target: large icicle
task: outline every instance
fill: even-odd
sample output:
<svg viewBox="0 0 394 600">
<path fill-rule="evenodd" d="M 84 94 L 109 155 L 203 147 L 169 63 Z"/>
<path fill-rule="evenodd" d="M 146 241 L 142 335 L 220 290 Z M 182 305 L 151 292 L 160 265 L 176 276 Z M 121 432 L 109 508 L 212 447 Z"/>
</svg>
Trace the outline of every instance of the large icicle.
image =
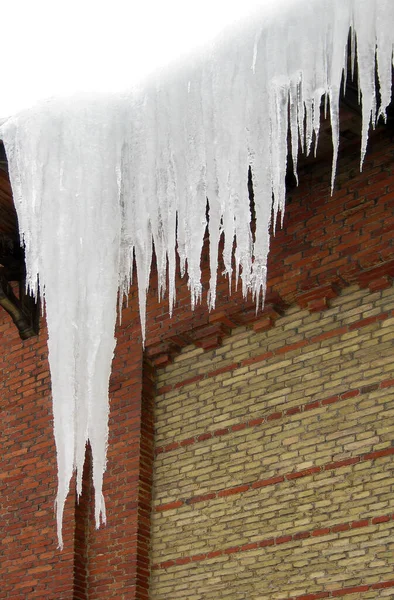
<svg viewBox="0 0 394 600">
<path fill-rule="evenodd" d="M 7 119 L 0 131 L 6 149 L 20 228 L 26 251 L 28 285 L 33 292 L 45 294 L 59 480 L 57 500 L 57 521 L 60 546 L 62 513 L 72 474 L 77 472 L 77 490 L 80 494 L 85 444 L 89 439 L 93 450 L 93 474 L 96 498 L 96 524 L 105 519 L 102 486 L 106 460 L 109 377 L 114 346 L 117 292 L 128 293 L 135 257 L 143 333 L 153 245 L 156 253 L 160 297 L 165 291 L 168 270 L 170 313 L 175 303 L 175 256 L 177 246 L 182 272 L 187 270 L 192 306 L 201 299 L 200 255 L 207 224 L 209 229 L 211 278 L 208 302 L 211 309 L 215 305 L 218 241 L 224 236 L 223 264 L 231 283 L 234 237 L 236 276 L 241 275 L 243 294 L 252 293 L 258 303 L 264 298 L 270 226 L 284 210 L 288 130 L 291 134 L 291 152 L 296 166 L 299 145 L 308 153 L 319 132 L 321 97 L 329 98 L 334 150 L 333 176 L 338 149 L 339 96 L 342 74 L 346 68 L 349 27 L 357 37 L 358 70 L 363 109 L 362 154 L 364 158 L 369 127 L 384 112 L 390 99 L 394 33 L 394 3 L 389 0 L 290 0 L 280 3 L 263 3 L 252 15 L 229 28 L 210 45 L 127 92 L 105 96 L 77 95 L 67 99 L 52 99 Z M 247 176 L 249 164 L 253 173 L 256 219 L 255 239 L 251 234 Z M 376 110 L 375 57 L 377 57 L 381 104 Z M 209 203 L 209 220 L 205 219 L 207 196 Z"/>
<path fill-rule="evenodd" d="M 81 493 L 85 446 L 89 439 L 92 448 L 96 522 L 105 521 L 105 510 L 101 489 L 106 460 L 108 409 L 108 385 L 115 343 L 114 336 L 119 264 L 119 237 L 120 229 L 119 190 L 116 175 L 120 157 L 119 112 L 103 98 L 85 98 L 80 103 L 47 103 L 44 110 L 26 113 L 8 121 L 4 131 L 15 202 L 26 249 L 28 285 L 36 294 L 38 277 L 45 302 L 48 331 L 49 362 L 51 371 L 55 437 L 58 467 L 57 517 L 59 545 L 62 546 L 61 524 L 63 509 L 73 471 L 77 471 L 77 493 Z"/>
</svg>

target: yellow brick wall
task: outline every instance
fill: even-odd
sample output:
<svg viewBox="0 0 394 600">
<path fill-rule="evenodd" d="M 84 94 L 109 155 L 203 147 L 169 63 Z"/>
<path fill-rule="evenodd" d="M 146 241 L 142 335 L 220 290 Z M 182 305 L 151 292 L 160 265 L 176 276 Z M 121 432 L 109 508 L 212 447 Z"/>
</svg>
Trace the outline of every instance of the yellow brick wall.
<svg viewBox="0 0 394 600">
<path fill-rule="evenodd" d="M 170 365 L 158 372 L 158 393 L 155 406 L 156 452 L 153 495 L 151 600 L 277 599 L 304 598 L 308 600 L 345 595 L 348 599 L 394 598 L 394 287 L 377 292 L 352 287 L 344 290 L 324 313 L 311 313 L 293 306 L 270 331 L 258 333 L 244 327 L 234 330 L 219 349 L 206 352 L 191 346 L 184 349 Z"/>
</svg>

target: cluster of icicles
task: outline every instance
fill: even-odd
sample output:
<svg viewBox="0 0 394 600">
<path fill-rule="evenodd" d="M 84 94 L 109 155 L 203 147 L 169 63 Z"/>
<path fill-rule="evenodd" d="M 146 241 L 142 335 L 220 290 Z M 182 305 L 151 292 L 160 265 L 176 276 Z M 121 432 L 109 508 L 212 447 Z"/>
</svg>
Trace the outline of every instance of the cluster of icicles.
<svg viewBox="0 0 394 600">
<path fill-rule="evenodd" d="M 290 130 L 292 160 L 296 170 L 299 145 L 307 154 L 318 138 L 322 97 L 328 98 L 334 149 L 333 178 L 337 156 L 339 101 L 342 77 L 347 69 L 348 53 L 356 55 L 359 88 L 362 102 L 362 137 L 361 162 L 365 154 L 368 131 L 390 102 L 394 35 L 394 2 L 388 0 L 289 0 L 286 10 L 275 16 L 265 14 L 264 3 L 251 19 L 230 30 L 208 48 L 124 94 L 80 95 L 71 99 L 52 99 L 6 120 L 0 131 L 0 137 L 4 140 L 21 234 L 26 250 L 28 288 L 45 297 L 58 471 L 57 518 L 59 543 L 62 547 L 62 514 L 72 475 L 76 470 L 78 495 L 81 491 L 85 445 L 89 439 L 92 448 L 96 524 L 106 520 L 102 489 L 108 437 L 108 386 L 115 343 L 114 335 L 118 294 L 127 294 L 132 280 L 133 258 L 136 263 L 142 332 L 145 326 L 146 300 L 154 242 L 160 297 L 168 281 L 169 312 L 176 301 L 174 282 L 177 251 L 182 273 L 186 272 L 193 306 L 201 300 L 200 257 L 205 231 L 209 230 L 211 279 L 207 299 L 209 309 L 214 308 L 219 239 L 224 236 L 223 259 L 227 275 L 231 281 L 233 243 L 236 239 L 235 266 L 245 295 L 251 292 L 260 306 L 264 299 L 270 223 L 284 212 L 286 163 Z M 251 235 L 247 176 L 249 164 L 253 175 L 256 224 L 255 241 Z M 376 64 L 381 105 L 376 106 Z M 209 220 L 205 217 L 208 198 Z"/>
</svg>

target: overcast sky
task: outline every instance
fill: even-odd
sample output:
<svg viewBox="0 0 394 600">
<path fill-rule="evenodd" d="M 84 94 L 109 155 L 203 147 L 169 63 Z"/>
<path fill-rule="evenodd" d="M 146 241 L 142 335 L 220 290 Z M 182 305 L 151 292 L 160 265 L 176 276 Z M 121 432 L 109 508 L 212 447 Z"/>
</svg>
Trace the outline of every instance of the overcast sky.
<svg viewBox="0 0 394 600">
<path fill-rule="evenodd" d="M 32 2 L 25 0 L 13 0 L 2 7 L 2 51 L 0 109 L 0 117 L 5 117 L 29 106 L 37 100 L 57 94 L 71 93 L 75 91 L 115 91 L 127 88 L 161 66 L 216 37 L 218 33 L 231 23 L 236 23 L 258 5 L 270 8 L 293 0 L 201 0 L 194 2 L 188 0 L 144 0 L 139 3 L 132 0 L 62 0 L 39 0 Z"/>
</svg>

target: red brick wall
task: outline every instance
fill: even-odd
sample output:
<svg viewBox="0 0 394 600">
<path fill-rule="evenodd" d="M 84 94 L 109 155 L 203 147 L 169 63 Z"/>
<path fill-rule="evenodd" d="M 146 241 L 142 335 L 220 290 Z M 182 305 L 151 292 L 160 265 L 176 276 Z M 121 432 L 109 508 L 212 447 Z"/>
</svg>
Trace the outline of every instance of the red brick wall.
<svg viewBox="0 0 394 600">
<path fill-rule="evenodd" d="M 0 367 L 1 377 L 0 382 L 1 416 L 2 425 L 0 462 L 0 521 L 1 525 L 0 564 L 1 577 L 0 598 L 68 599 L 72 597 L 73 577 L 73 537 L 74 503 L 72 496 L 66 502 L 64 524 L 65 550 L 61 554 L 57 549 L 54 513 L 54 502 L 56 491 L 56 452 L 53 438 L 49 375 L 46 346 L 46 329 L 42 328 L 40 337 L 21 342 L 16 329 L 10 322 L 9 317 L 2 310 L 0 329 L 1 346 Z"/>
<path fill-rule="evenodd" d="M 335 195 L 329 193 L 330 171 L 324 164 L 302 174 L 300 187 L 289 195 L 284 229 L 272 240 L 266 310 L 256 317 L 253 301 L 244 302 L 239 291 L 229 298 L 227 280 L 219 280 L 217 310 L 209 316 L 204 303 L 191 313 L 189 293 L 184 281 L 177 280 L 177 303 L 171 321 L 166 303 L 158 303 L 155 289 L 157 285 L 154 275 L 147 309 L 147 340 L 145 356 L 141 350 L 136 292 L 132 290 L 129 308 L 125 309 L 118 337 L 110 389 L 111 403 L 108 466 L 104 481 L 108 525 L 98 531 L 94 529 L 87 464 L 85 486 L 87 495 L 77 506 L 72 492 L 66 506 L 64 525 L 65 548 L 62 554 L 57 550 L 53 504 L 56 488 L 55 446 L 53 441 L 49 375 L 46 359 L 46 332 L 43 324 L 39 338 L 21 342 L 5 311 L 0 311 L 0 334 L 2 351 L 0 361 L 0 391 L 3 425 L 1 441 L 0 496 L 1 541 L 0 550 L 0 598 L 84 599 L 89 598 L 146 598 L 149 579 L 148 558 L 150 499 L 153 442 L 152 405 L 154 378 L 151 365 L 158 367 L 169 363 L 183 347 L 192 344 L 205 349 L 216 348 L 235 327 L 246 326 L 260 332 L 270 328 L 285 309 L 296 305 L 302 310 L 320 311 L 344 288 L 354 284 L 375 290 L 389 286 L 394 272 L 393 228 L 394 224 L 394 180 L 392 144 L 384 136 L 373 141 L 362 174 L 358 171 L 359 149 L 340 159 Z M 202 260 L 205 296 L 209 277 L 207 255 Z"/>
</svg>

